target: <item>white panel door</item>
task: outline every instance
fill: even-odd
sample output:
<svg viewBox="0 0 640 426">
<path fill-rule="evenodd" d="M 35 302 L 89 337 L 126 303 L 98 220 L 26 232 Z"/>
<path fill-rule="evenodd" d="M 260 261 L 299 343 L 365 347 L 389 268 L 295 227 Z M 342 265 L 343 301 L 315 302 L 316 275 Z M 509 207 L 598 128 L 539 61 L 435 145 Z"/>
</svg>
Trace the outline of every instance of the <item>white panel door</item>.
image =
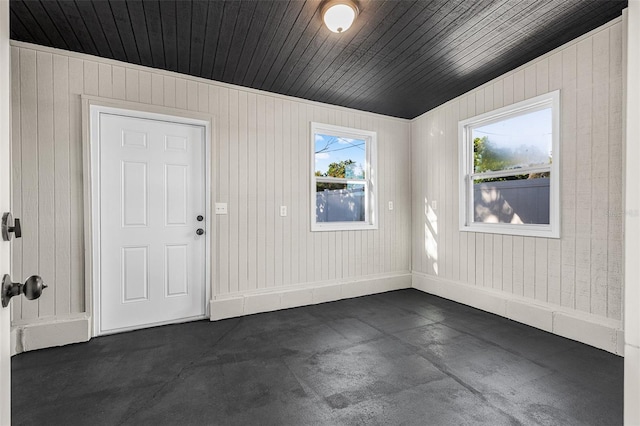
<svg viewBox="0 0 640 426">
<path fill-rule="evenodd" d="M 99 117 L 100 153 L 100 309 L 99 334 L 180 321 L 205 316 L 205 236 L 196 234 L 198 229 L 205 230 L 205 162 L 204 127 L 103 113 Z"/>
</svg>

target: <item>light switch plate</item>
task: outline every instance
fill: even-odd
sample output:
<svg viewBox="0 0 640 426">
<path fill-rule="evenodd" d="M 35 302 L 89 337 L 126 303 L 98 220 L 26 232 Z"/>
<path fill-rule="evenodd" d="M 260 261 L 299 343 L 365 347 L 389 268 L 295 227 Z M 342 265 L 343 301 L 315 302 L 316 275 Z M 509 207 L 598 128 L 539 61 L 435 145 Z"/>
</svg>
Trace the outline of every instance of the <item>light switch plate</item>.
<svg viewBox="0 0 640 426">
<path fill-rule="evenodd" d="M 227 203 L 215 203 L 215 214 L 218 215 L 226 215 L 227 213 Z"/>
<path fill-rule="evenodd" d="M 388 204 L 388 208 L 389 210 L 393 210 L 394 208 L 393 201 L 389 201 Z"/>
<path fill-rule="evenodd" d="M 287 206 L 280 206 L 280 216 L 282 217 L 286 217 L 287 215 Z"/>
</svg>

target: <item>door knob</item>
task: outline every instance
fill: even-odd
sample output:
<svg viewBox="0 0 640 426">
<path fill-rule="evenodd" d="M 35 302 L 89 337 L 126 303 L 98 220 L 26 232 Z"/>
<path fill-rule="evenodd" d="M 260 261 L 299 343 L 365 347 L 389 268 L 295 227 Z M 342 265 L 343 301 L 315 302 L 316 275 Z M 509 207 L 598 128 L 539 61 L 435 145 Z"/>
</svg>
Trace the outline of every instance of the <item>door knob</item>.
<svg viewBox="0 0 640 426">
<path fill-rule="evenodd" d="M 10 241 L 12 237 L 11 234 L 12 232 L 16 238 L 21 238 L 21 229 L 20 220 L 16 218 L 15 221 L 10 212 L 5 212 L 2 217 L 2 223 L 1 227 L 2 229 L 2 237 L 4 241 Z"/>
<path fill-rule="evenodd" d="M 10 300 L 13 296 L 17 296 L 23 293 L 27 299 L 32 300 L 39 298 L 43 290 L 48 287 L 43 281 L 41 277 L 37 275 L 30 276 L 25 282 L 24 284 L 18 283 L 13 283 L 9 275 L 5 274 L 2 281 L 2 289 L 1 293 L 2 306 L 4 307 L 8 306 Z"/>
<path fill-rule="evenodd" d="M 202 235 L 204 234 L 204 230 L 202 228 L 198 228 L 196 232 L 197 235 Z"/>
</svg>

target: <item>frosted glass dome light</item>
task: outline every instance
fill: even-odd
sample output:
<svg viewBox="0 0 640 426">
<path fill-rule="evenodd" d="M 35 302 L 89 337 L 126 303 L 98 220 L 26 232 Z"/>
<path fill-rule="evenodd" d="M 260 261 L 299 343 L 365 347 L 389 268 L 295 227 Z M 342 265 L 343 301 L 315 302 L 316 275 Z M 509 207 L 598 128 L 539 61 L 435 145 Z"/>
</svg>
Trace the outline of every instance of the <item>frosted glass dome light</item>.
<svg viewBox="0 0 640 426">
<path fill-rule="evenodd" d="M 323 9 L 323 20 L 328 29 L 336 33 L 342 33 L 350 28 L 358 14 L 358 8 L 354 3 L 348 0 L 340 0 L 338 1 L 331 1 L 327 3 Z"/>
</svg>

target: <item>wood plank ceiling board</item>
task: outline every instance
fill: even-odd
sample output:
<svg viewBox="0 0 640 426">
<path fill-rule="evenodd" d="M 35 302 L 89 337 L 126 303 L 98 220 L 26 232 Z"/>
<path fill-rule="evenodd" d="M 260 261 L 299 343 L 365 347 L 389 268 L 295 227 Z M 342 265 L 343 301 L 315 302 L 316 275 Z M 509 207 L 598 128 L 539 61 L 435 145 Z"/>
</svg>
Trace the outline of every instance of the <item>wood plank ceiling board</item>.
<svg viewBox="0 0 640 426">
<path fill-rule="evenodd" d="M 118 31 L 115 20 L 111 11 L 109 4 L 105 2 L 81 2 L 76 4 L 88 27 L 91 28 L 100 28 L 101 31 L 107 42 L 108 49 L 100 51 L 100 56 L 119 60 L 127 62 L 127 58 L 124 45 Z M 51 17 L 54 10 L 61 11 L 57 2 L 43 2 L 49 11 Z M 70 26 L 64 33 L 69 35 L 67 39 L 72 38 L 77 39 L 73 30 Z M 72 47 L 71 50 L 76 51 L 83 51 Z M 61 22 L 64 18 L 56 20 Z M 91 17 L 96 16 L 95 20 Z"/>
<path fill-rule="evenodd" d="M 178 71 L 177 34 L 177 20 L 176 3 L 173 2 L 159 1 L 160 22 L 162 33 L 162 39 L 164 50 L 165 66 L 162 68 L 172 71 Z"/>
<path fill-rule="evenodd" d="M 141 63 L 150 66 L 157 66 L 153 61 L 149 39 L 150 37 L 147 26 L 144 8 L 142 0 L 137 0 L 127 2 L 128 15 L 138 53 Z M 100 33 L 97 30 L 96 33 Z"/>
<path fill-rule="evenodd" d="M 191 54 L 191 46 L 193 41 L 191 38 L 193 24 L 192 19 L 193 18 L 192 11 L 193 2 L 177 1 L 176 4 L 176 16 L 175 14 L 176 24 L 177 50 L 177 71 L 184 74 L 190 74 Z"/>
<path fill-rule="evenodd" d="M 192 41 L 190 49 L 190 74 L 195 75 L 201 75 L 202 59 L 204 55 L 204 46 L 208 11 L 209 1 L 196 1 L 192 3 L 192 12 L 191 38 Z"/>
<path fill-rule="evenodd" d="M 112 45 L 106 36 L 102 25 L 104 25 L 98 16 L 92 2 L 83 1 L 74 3 L 79 13 L 87 28 L 97 28 L 100 29 L 91 33 L 92 39 L 100 55 L 108 58 L 121 57 L 123 53 L 121 42 Z M 69 35 L 69 42 L 74 43 L 77 39 L 70 26 L 69 26 L 62 32 Z M 50 14 L 52 9 L 60 10 L 57 6 L 55 2 L 45 2 L 45 6 L 52 5 L 54 8 L 48 8 Z M 76 50 L 72 48 L 71 50 Z"/>
<path fill-rule="evenodd" d="M 324 0 L 10 0 L 12 39 L 54 47 L 312 100 L 404 118 L 412 118 L 515 68 L 621 15 L 628 0 L 357 0 L 360 13 L 353 26 L 343 34 L 332 34 L 321 22 L 320 10 Z"/>
<path fill-rule="evenodd" d="M 151 66 L 154 65 L 141 60 L 132 25 L 129 13 L 129 7 L 128 2 L 116 1 L 111 2 L 96 2 L 97 4 L 106 3 L 109 7 L 111 11 L 111 16 L 115 22 L 117 31 L 123 44 L 128 61 L 130 62 L 147 66 Z M 108 13 L 106 6 L 101 12 L 101 16 Z M 59 2 L 60 5 L 71 3 L 66 1 Z"/>
<path fill-rule="evenodd" d="M 256 56 L 256 52 L 260 44 L 263 40 L 263 36 L 269 28 L 265 25 L 275 16 L 278 16 L 280 7 L 284 7 L 284 2 L 257 2 L 249 27 L 252 29 L 247 31 L 247 34 L 242 49 L 239 53 L 235 69 L 228 68 L 231 80 L 233 84 L 242 84 L 247 77 L 248 72 L 253 60 Z"/>
<path fill-rule="evenodd" d="M 44 31 L 52 44 L 63 46 L 67 49 L 69 48 L 66 42 L 62 36 L 59 30 L 53 22 L 44 8 L 42 3 L 38 2 L 31 2 L 23 4 L 38 24 L 38 27 Z M 23 15 L 27 20 L 27 16 Z"/>
<path fill-rule="evenodd" d="M 90 28 L 94 31 L 89 31 L 89 27 L 87 23 L 80 14 L 74 2 L 57 2 L 58 5 L 68 25 L 71 29 L 69 36 L 74 36 L 81 44 L 84 53 L 100 56 L 107 52 L 99 52 L 94 41 L 94 34 L 101 30 L 100 27 L 94 28 Z M 41 2 L 46 5 L 49 2 Z"/>
</svg>

